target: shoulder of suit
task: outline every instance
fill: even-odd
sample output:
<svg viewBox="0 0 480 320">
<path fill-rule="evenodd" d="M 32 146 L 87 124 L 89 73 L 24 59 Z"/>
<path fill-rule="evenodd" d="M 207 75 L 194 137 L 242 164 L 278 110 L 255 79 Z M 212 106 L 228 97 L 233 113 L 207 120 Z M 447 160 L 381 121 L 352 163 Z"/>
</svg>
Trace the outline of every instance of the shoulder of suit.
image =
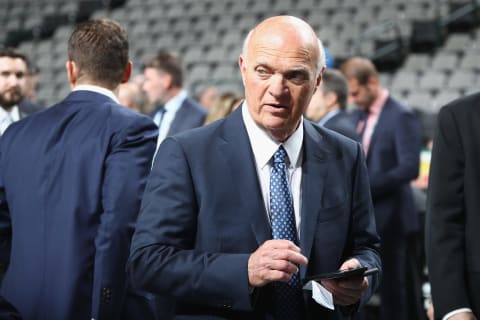
<svg viewBox="0 0 480 320">
<path fill-rule="evenodd" d="M 449 111 L 453 113 L 459 113 L 468 112 L 472 109 L 480 110 L 480 92 L 477 93 L 461 97 L 450 102 L 441 108 L 440 112 L 444 112 Z"/>
<path fill-rule="evenodd" d="M 316 131 L 317 131 L 320 136 L 327 142 L 332 144 L 343 145 L 346 143 L 348 146 L 353 140 L 338 132 L 334 130 L 327 127 L 323 127 L 319 126 L 308 120 L 304 121 L 306 122 L 305 126 L 311 126 Z M 310 132 L 310 130 L 306 128 L 305 132 Z"/>
</svg>

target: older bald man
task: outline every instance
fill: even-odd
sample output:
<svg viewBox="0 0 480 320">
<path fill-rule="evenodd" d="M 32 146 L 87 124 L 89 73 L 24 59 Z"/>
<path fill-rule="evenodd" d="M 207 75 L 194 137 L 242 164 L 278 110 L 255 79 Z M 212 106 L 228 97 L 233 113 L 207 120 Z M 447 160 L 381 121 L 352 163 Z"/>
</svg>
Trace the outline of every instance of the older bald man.
<svg viewBox="0 0 480 320">
<path fill-rule="evenodd" d="M 378 275 L 347 280 L 322 281 L 322 285 L 332 293 L 336 307 L 333 311 L 319 305 L 311 298 L 311 291 L 302 290 L 301 281 L 314 274 L 363 266 L 380 268 L 377 236 L 363 152 L 358 143 L 304 121 L 302 115 L 319 83 L 324 65 L 316 35 L 308 24 L 296 17 L 280 16 L 266 19 L 251 31 L 245 41 L 239 64 L 245 88 L 245 102 L 227 118 L 211 125 L 168 138 L 162 144 L 148 182 L 132 246 L 129 269 L 133 286 L 165 296 L 175 303 L 175 319 L 341 319 L 344 312 L 352 312 L 369 297 L 378 284 Z"/>
</svg>

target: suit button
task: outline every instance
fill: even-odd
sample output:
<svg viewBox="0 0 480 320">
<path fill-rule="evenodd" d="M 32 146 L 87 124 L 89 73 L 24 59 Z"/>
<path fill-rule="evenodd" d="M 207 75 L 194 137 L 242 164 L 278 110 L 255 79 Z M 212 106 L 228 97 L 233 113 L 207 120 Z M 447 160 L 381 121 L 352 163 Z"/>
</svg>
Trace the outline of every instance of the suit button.
<svg viewBox="0 0 480 320">
<path fill-rule="evenodd" d="M 111 289 L 106 287 L 102 288 L 102 302 L 106 304 L 109 304 L 111 300 Z"/>
</svg>

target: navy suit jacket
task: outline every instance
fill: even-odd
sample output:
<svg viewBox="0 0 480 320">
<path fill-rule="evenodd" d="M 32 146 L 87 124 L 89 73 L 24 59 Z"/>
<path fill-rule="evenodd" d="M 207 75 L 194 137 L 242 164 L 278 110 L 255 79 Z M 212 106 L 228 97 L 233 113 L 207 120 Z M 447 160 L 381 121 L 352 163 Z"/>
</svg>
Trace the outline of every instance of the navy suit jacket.
<svg viewBox="0 0 480 320">
<path fill-rule="evenodd" d="M 410 182 L 418 176 L 419 164 L 419 157 L 421 146 L 421 131 L 415 113 L 389 96 L 380 114 L 372 135 L 366 160 L 368 169 L 375 211 L 377 225 L 380 235 L 389 234 L 408 233 L 419 228 L 418 217 L 413 198 Z M 352 114 L 354 122 L 358 124 L 360 112 L 356 109 Z"/>
<path fill-rule="evenodd" d="M 89 91 L 76 91 L 69 94 L 65 100 L 43 112 L 37 113 L 13 124 L 2 137 L 0 148 L 0 235 L 2 240 L 11 240 L 11 251 L 8 268 L 1 287 L 1 295 L 17 309 L 24 319 L 120 319 L 126 291 L 126 279 L 125 266 L 128 256 L 130 243 L 154 149 L 158 129 L 150 119 L 117 104 L 107 96 Z"/>
<path fill-rule="evenodd" d="M 190 129 L 202 126 L 205 120 L 207 112 L 204 107 L 192 99 L 187 97 L 184 100 L 181 106 L 176 113 L 168 132 L 166 136 L 170 136 L 181 132 Z M 149 115 L 153 118 L 158 111 L 158 107 Z"/>
<path fill-rule="evenodd" d="M 344 110 L 340 110 L 340 111 L 328 120 L 323 126 L 327 128 L 337 132 L 356 141 L 359 141 L 359 137 L 356 132 L 356 128 L 351 118 Z"/>
<path fill-rule="evenodd" d="M 271 319 L 271 284 L 255 290 L 253 296 L 249 294 L 247 265 L 250 254 L 272 236 L 262 196 L 253 155 L 240 108 L 228 117 L 205 127 L 194 129 L 166 139 L 160 147 L 147 185 L 137 226 L 132 242 L 129 272 L 133 286 L 172 298 L 176 303 L 176 318 L 183 319 Z M 309 265 L 300 267 L 302 276 L 337 270 L 348 257 L 357 257 L 363 265 L 381 267 L 377 251 L 379 241 L 377 237 L 366 169 L 360 145 L 336 133 L 316 126 L 307 121 L 303 123 L 305 130 L 302 172 L 302 203 L 300 241 L 303 254 L 309 259 Z M 307 313 L 311 318 L 338 319 L 340 313 L 326 310 L 305 296 Z M 378 275 L 370 279 L 370 288 L 365 298 L 378 286 Z"/>
<path fill-rule="evenodd" d="M 442 319 L 447 313 L 460 308 L 470 307 L 478 319 L 480 315 L 480 243 L 479 239 L 480 223 L 480 199 L 479 195 L 480 185 L 480 146 L 479 142 L 480 130 L 480 92 L 456 100 L 441 109 L 438 115 L 438 124 L 433 146 L 428 195 L 426 231 L 426 238 L 428 265 L 432 291 L 432 297 L 435 304 L 435 319 Z"/>
</svg>

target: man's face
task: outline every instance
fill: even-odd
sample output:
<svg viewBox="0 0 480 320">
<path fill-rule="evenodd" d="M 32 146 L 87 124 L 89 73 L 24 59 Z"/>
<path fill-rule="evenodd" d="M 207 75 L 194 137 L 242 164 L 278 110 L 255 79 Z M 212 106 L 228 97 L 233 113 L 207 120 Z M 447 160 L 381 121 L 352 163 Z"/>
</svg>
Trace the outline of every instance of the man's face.
<svg viewBox="0 0 480 320">
<path fill-rule="evenodd" d="M 317 61 L 311 51 L 311 47 L 306 47 L 305 42 L 293 36 L 289 38 L 288 35 L 281 36 L 271 35 L 265 36 L 253 36 L 248 46 L 246 57 L 241 56 L 239 62 L 245 89 L 245 95 L 250 114 L 257 125 L 264 129 L 271 137 L 278 141 L 284 141 L 295 131 L 299 124 L 303 113 L 308 104 L 316 86 L 321 78 L 316 76 Z"/>
<path fill-rule="evenodd" d="M 0 105 L 5 109 L 9 109 L 19 103 L 23 97 L 23 92 L 22 88 L 24 88 L 26 79 L 27 69 L 26 62 L 19 58 L 0 57 Z"/>
<path fill-rule="evenodd" d="M 145 68 L 144 73 L 143 91 L 146 93 L 148 100 L 151 104 L 164 104 L 168 100 L 166 96 L 168 87 L 168 81 L 169 75 L 166 73 L 155 68 Z"/>
<path fill-rule="evenodd" d="M 360 110 L 364 111 L 368 111 L 368 110 L 375 100 L 376 98 L 372 85 L 369 81 L 364 85 L 359 84 L 358 80 L 354 78 L 348 80 L 349 94 L 349 101 L 357 106 Z"/>
<path fill-rule="evenodd" d="M 331 95 L 325 94 L 320 86 L 313 95 L 311 100 L 305 112 L 305 117 L 315 122 L 319 121 L 330 111 L 329 108 L 331 105 L 333 92 Z"/>
</svg>

